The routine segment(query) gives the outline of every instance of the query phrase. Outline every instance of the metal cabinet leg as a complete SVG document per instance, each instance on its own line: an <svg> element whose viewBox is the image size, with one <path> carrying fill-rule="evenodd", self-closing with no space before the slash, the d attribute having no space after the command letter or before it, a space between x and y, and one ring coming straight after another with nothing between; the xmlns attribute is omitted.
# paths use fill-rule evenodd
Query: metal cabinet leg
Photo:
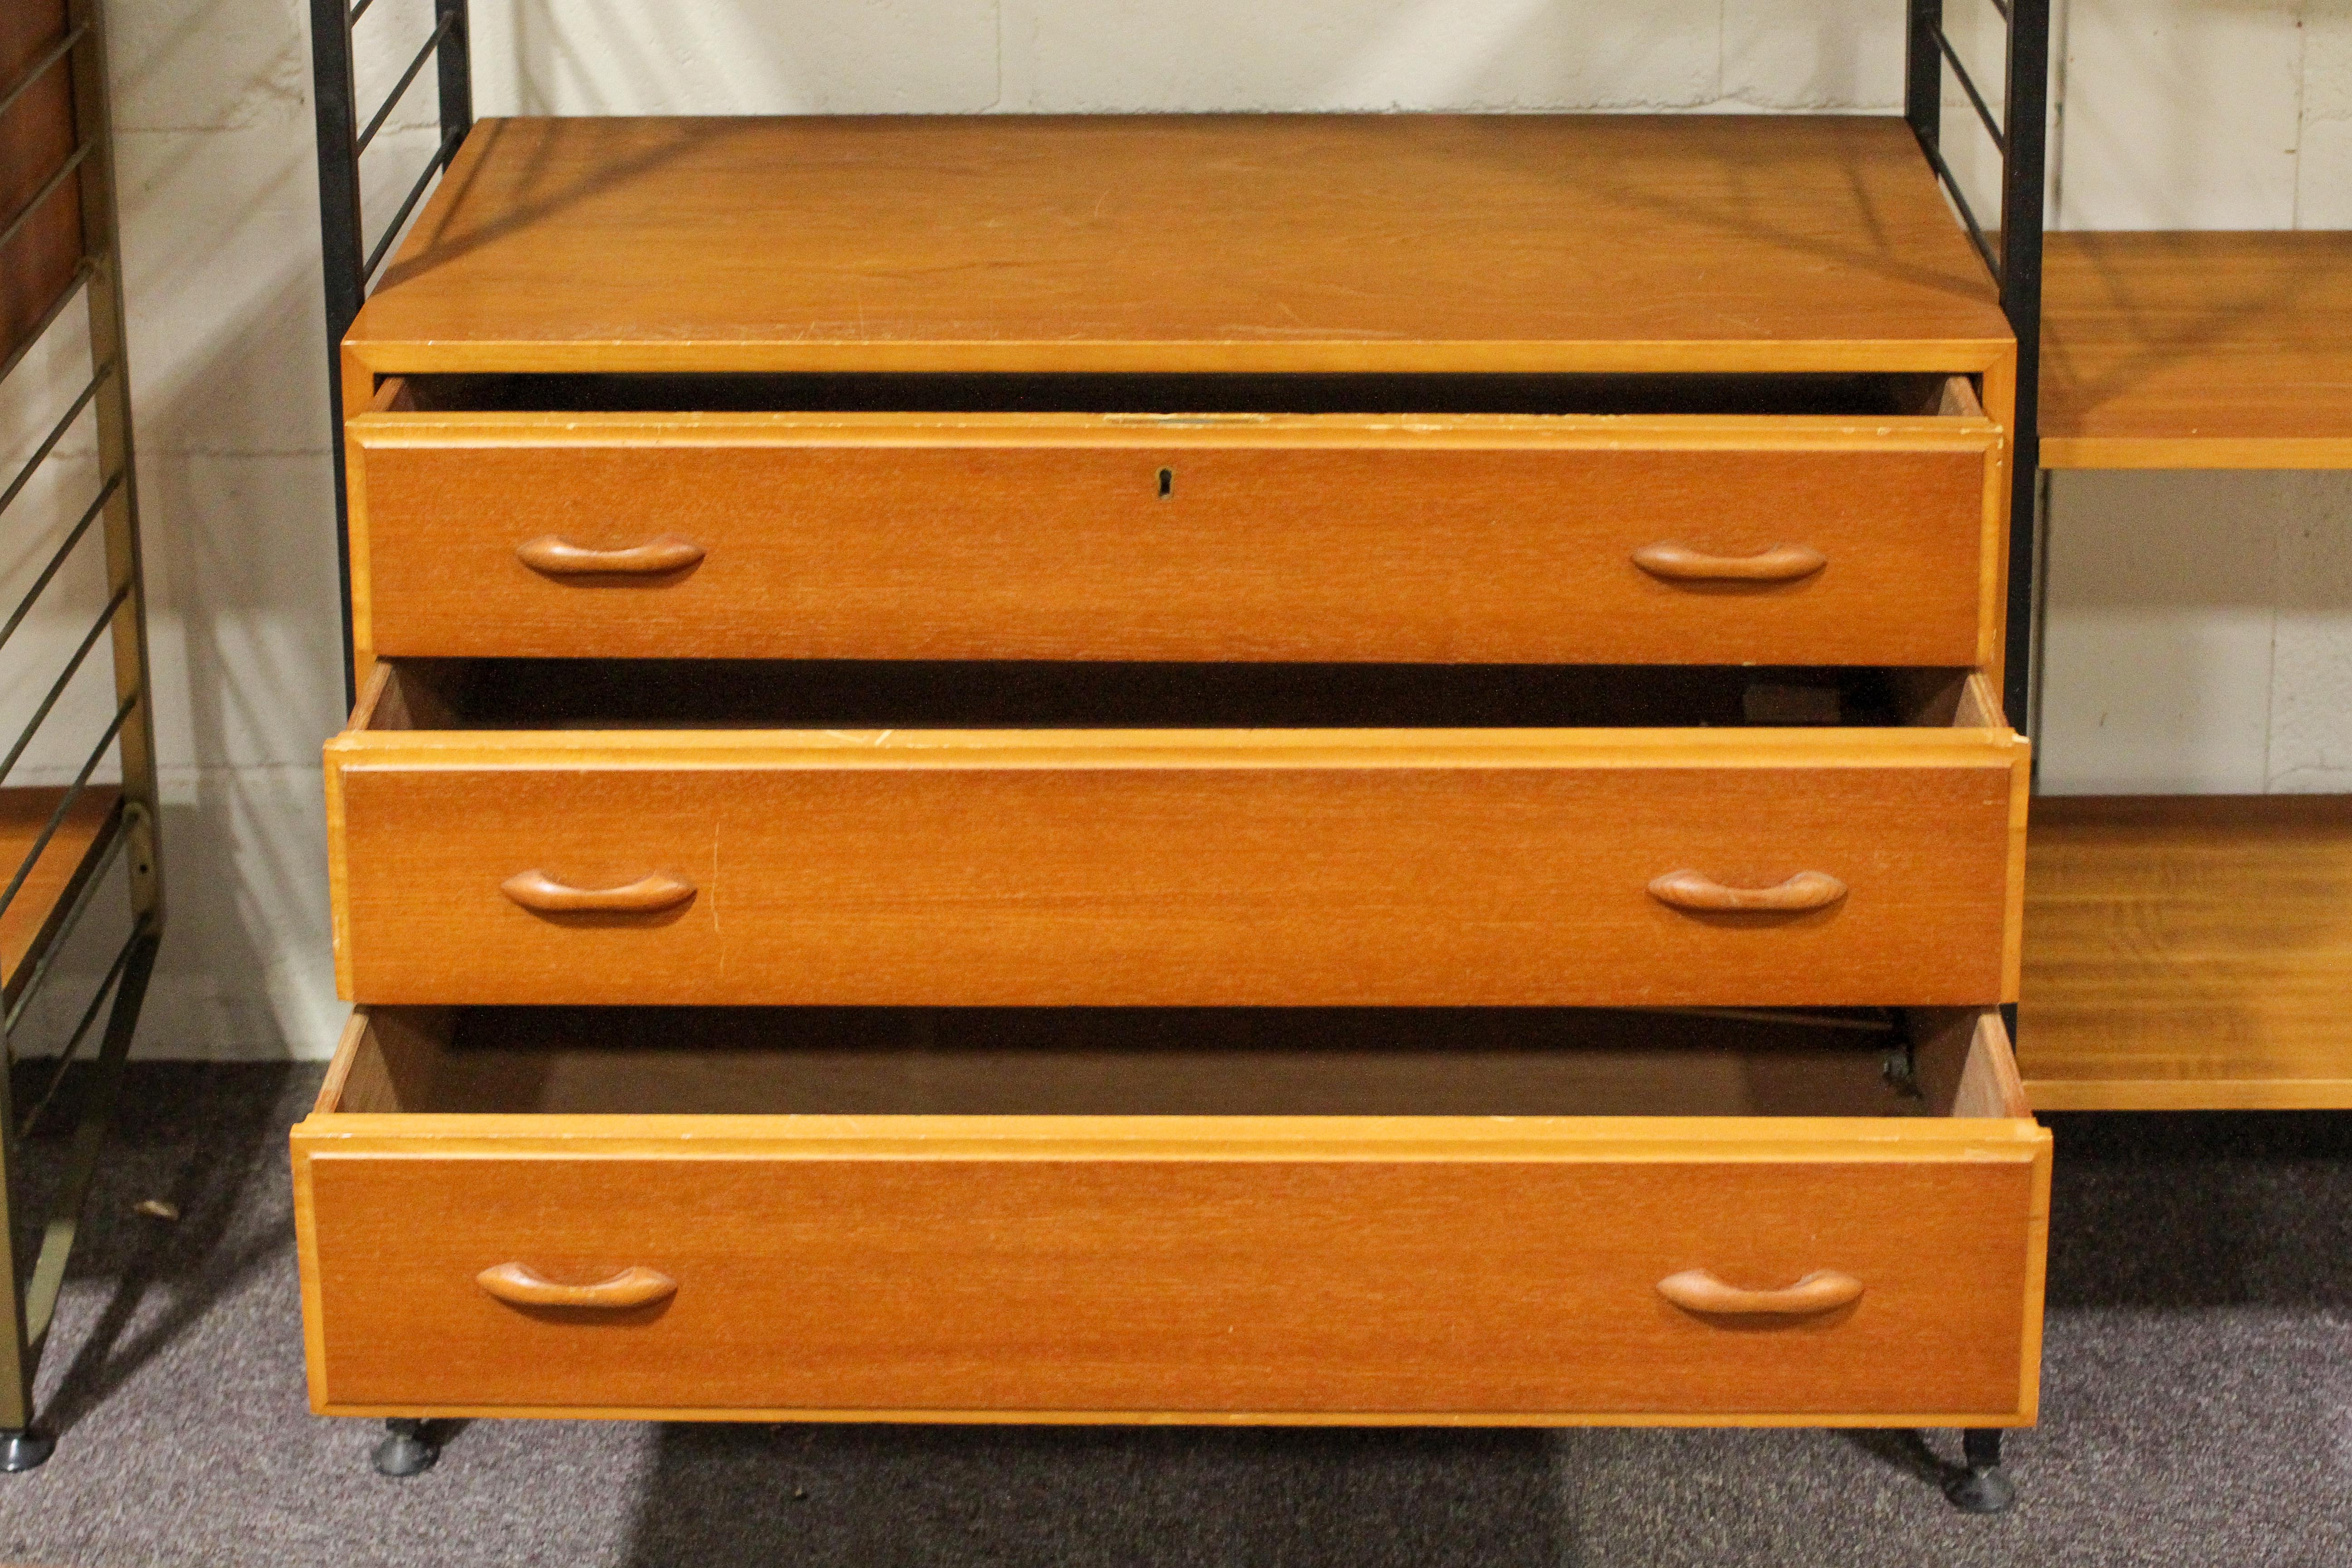
<svg viewBox="0 0 2352 1568"><path fill-rule="evenodd" d="M2015 1500L2015 1488L2001 1467L2001 1429L1969 1429L1963 1432L1964 1470L1946 1481L1946 1495L1956 1508L1969 1513L1990 1514L2006 1511Z"/></svg>
<svg viewBox="0 0 2352 1568"><path fill-rule="evenodd" d="M33 1379L38 1338L28 1332L23 1289L18 1276L13 1200L16 1157L15 1114L10 1094L5 1054L0 1052L0 1472L14 1473L31 1469L51 1457L55 1438L33 1426Z"/></svg>
<svg viewBox="0 0 2352 1568"><path fill-rule="evenodd" d="M37 1428L26 1428L13 1431L0 1431L0 1473L18 1473L35 1468L50 1458L55 1449L55 1437Z"/></svg>
<svg viewBox="0 0 2352 1568"><path fill-rule="evenodd" d="M432 1468L439 1455L439 1446L429 1439L425 1421L413 1418L388 1418L385 1423L387 1435L373 1450L373 1460L376 1471L388 1477L402 1478L414 1477Z"/></svg>

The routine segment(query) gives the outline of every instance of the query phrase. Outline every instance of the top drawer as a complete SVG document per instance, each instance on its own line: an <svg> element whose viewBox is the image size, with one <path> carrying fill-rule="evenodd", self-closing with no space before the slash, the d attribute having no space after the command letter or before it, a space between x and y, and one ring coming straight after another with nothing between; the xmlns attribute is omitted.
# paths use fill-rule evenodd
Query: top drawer
<svg viewBox="0 0 2352 1568"><path fill-rule="evenodd" d="M562 377L394 379L348 426L356 628L362 656L1785 664L1985 667L1997 662L2007 442L1961 377Z"/></svg>

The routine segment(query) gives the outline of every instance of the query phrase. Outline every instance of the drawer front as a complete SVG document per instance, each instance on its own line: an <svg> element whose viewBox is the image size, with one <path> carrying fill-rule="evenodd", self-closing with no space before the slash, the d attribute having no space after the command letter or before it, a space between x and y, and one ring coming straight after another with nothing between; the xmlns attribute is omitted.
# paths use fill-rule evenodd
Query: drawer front
<svg viewBox="0 0 2352 1568"><path fill-rule="evenodd" d="M338 952L346 995L369 1002L982 1005L1985 1005L2012 995L2022 747L1885 732L1827 766L1832 748L1680 731L1626 752L1496 731L1406 745L1418 732L1259 732L1245 744L1034 731L1017 737L908 731L870 737L739 734L699 749L655 735L577 737L568 748L532 736L350 737L330 748L330 814ZM1819 907L1782 912L1678 908L1651 886L1679 872L1738 889L1832 878L1844 892ZM570 909L572 889L593 891L623 908Z"/></svg>
<svg viewBox="0 0 2352 1568"><path fill-rule="evenodd" d="M381 656L1989 665L1995 661L2002 501L2000 431L1977 420L1479 418L1153 422L1072 416L921 420L914 416L373 416L351 422L354 574L363 650Z"/></svg>
<svg viewBox="0 0 2352 1568"><path fill-rule="evenodd" d="M827 1415L1526 1420L1626 1416L1984 1424L2032 1418L2047 1174L2047 1138L2029 1121L1868 1123L1566 1120L392 1117L316 1117L295 1133L296 1170L314 1404L320 1411L583 1411ZM1716 1317L1669 1302L1659 1283L1695 1269L1743 1288L1778 1289L1826 1269L1860 1282L1859 1300L1814 1313ZM493 1299L478 1276L520 1268L555 1284L591 1284L644 1269L675 1289L637 1305L543 1308Z"/></svg>

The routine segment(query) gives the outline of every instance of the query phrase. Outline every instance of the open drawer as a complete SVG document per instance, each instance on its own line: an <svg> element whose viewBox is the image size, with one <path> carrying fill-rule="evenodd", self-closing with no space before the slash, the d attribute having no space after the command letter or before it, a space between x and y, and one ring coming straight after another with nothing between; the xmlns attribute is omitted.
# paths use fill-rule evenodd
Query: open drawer
<svg viewBox="0 0 2352 1568"><path fill-rule="evenodd" d="M354 616L362 656L698 657L781 658L1306 660L1998 666L2008 443L1966 378L1914 375L1594 376L417 376L387 381L347 422Z"/></svg>
<svg viewBox="0 0 2352 1568"><path fill-rule="evenodd" d="M356 1014L313 1114L291 1136L312 1405L326 1414L583 1414L764 1418L1451 1422L1659 1421L1994 1426L2034 1419L2051 1144L2029 1115L1997 1014L1977 1011L1813 1016L1521 1012L1087 1012L389 1008Z"/></svg>
<svg viewBox="0 0 2352 1568"><path fill-rule="evenodd" d="M325 760L338 973L346 996L369 1003L1071 1005L1983 1005L2014 997L2027 760L1980 677L1946 672L1788 673L1728 669L856 666L386 661Z"/></svg>

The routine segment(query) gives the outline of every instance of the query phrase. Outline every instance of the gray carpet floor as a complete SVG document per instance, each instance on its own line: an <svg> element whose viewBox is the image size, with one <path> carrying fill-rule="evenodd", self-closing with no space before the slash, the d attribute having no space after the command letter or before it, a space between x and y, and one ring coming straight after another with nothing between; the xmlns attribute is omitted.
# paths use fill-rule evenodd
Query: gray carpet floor
<svg viewBox="0 0 2352 1568"><path fill-rule="evenodd" d="M2042 1426L2010 1439L2020 1504L1994 1520L1955 1514L1934 1484L1958 1453L1955 1433L1664 1431L1522 1432L709 1426L475 1422L451 1433L438 1468L407 1482L372 1473L373 1426L306 1412L284 1132L314 1092L317 1068L153 1066L133 1070L128 1116L66 1295L41 1384L60 1449L43 1469L0 1479L0 1563L53 1565L693 1564L2347 1564L2352 1549L2352 1116L2059 1118ZM27 1155L35 1196L63 1152L56 1116ZM137 1214L145 1198L177 1205L176 1222Z"/></svg>

